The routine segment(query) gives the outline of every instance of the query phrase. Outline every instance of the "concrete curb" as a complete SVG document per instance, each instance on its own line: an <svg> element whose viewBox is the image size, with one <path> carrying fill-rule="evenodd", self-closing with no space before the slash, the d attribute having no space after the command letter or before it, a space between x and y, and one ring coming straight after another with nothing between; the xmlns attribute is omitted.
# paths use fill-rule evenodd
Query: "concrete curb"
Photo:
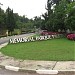
<svg viewBox="0 0 75 75"><path fill-rule="evenodd" d="M75 70L28 70L21 68L12 66L8 66L0 65L0 68L10 70L20 72L35 73L40 74L58 74L58 72L69 72L67 71L71 72L75 72Z"/></svg>
<svg viewBox="0 0 75 75"><path fill-rule="evenodd" d="M36 70L36 73L41 74L58 74L58 71L56 70Z"/></svg>
<svg viewBox="0 0 75 75"><path fill-rule="evenodd" d="M3 46L4 47L9 44L8 43L8 42L2 44L1 45L0 50Z"/></svg>
<svg viewBox="0 0 75 75"><path fill-rule="evenodd" d="M44 74L58 74L58 71L56 70L26 70L18 67L10 66L6 66L0 65L0 68L10 70L20 72L24 72L31 73Z"/></svg>
<svg viewBox="0 0 75 75"><path fill-rule="evenodd" d="M19 67L9 66L5 66L5 69L15 71L19 71Z"/></svg>

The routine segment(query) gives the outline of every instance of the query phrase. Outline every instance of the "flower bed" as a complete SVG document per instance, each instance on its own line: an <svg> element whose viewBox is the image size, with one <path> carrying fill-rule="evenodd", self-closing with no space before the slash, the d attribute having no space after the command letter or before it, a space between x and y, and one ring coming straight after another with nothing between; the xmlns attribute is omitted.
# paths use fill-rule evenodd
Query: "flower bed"
<svg viewBox="0 0 75 75"><path fill-rule="evenodd" d="M75 34L71 33L73 34L68 34L67 37L69 40L75 40Z"/></svg>
<svg viewBox="0 0 75 75"><path fill-rule="evenodd" d="M40 34L43 35L55 35L60 33L57 32L52 32L44 31Z"/></svg>
<svg viewBox="0 0 75 75"><path fill-rule="evenodd" d="M42 36L47 35L51 35L52 36L53 35L57 37L55 38L60 38L64 37L64 33L62 32L52 32L48 31L45 31L41 32L41 34Z"/></svg>

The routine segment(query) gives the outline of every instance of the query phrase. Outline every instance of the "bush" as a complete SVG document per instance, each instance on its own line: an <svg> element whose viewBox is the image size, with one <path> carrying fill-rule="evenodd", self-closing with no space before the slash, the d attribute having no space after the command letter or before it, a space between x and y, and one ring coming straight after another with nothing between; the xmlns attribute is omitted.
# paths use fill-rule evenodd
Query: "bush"
<svg viewBox="0 0 75 75"><path fill-rule="evenodd" d="M11 34L16 35L17 35L21 34L21 30L18 29L14 29L13 33Z"/></svg>
<svg viewBox="0 0 75 75"><path fill-rule="evenodd" d="M69 40L75 40L75 34L68 34L67 37Z"/></svg>

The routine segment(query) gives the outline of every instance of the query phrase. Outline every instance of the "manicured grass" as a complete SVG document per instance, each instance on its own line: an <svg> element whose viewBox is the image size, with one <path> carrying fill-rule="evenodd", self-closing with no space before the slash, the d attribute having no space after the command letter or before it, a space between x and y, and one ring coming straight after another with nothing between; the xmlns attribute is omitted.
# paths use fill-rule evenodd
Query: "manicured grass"
<svg viewBox="0 0 75 75"><path fill-rule="evenodd" d="M26 60L24 59L29 60L29 59L32 60L55 60L59 61L64 60L75 60L75 41L72 41L65 38L60 38L62 39L53 39L45 41L38 41L34 42L22 43L14 44L10 44L0 50L0 51L6 55L14 57L18 59L22 59Z"/></svg>

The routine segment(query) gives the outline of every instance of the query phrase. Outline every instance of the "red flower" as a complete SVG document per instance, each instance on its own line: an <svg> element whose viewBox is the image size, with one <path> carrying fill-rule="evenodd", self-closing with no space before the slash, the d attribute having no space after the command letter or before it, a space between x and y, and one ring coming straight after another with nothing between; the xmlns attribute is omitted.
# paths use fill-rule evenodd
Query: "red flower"
<svg viewBox="0 0 75 75"><path fill-rule="evenodd" d="M69 34L68 33L67 38L71 40L75 40L75 34Z"/></svg>

